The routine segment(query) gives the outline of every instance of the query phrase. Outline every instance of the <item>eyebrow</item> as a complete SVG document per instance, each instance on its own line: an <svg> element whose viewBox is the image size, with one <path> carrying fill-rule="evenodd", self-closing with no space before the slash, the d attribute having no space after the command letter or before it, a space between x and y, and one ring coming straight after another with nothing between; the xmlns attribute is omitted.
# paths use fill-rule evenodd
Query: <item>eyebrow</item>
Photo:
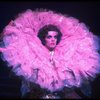
<svg viewBox="0 0 100 100"><path fill-rule="evenodd" d="M51 36L52 37L51 35L47 35L47 36ZM54 37L56 36L58 35L54 35Z"/></svg>

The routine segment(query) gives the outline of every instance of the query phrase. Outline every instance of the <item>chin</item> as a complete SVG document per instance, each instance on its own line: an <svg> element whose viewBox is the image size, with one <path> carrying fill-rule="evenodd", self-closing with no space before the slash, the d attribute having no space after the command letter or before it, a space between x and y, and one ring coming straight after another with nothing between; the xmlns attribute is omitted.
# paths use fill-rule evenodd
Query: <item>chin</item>
<svg viewBox="0 0 100 100"><path fill-rule="evenodd" d="M52 49L56 47L54 46L49 47L52 48Z"/></svg>
<svg viewBox="0 0 100 100"><path fill-rule="evenodd" d="M50 46L48 47L47 47L50 51L55 49L55 46Z"/></svg>

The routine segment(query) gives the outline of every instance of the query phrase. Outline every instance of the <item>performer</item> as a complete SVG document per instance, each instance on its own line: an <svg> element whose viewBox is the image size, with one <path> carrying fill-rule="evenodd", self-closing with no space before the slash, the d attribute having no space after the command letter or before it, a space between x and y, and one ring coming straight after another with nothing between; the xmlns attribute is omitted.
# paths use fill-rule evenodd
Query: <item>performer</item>
<svg viewBox="0 0 100 100"><path fill-rule="evenodd" d="M51 99L60 98L81 98L75 91L76 88L80 88L84 94L89 95L87 94L91 91L88 92L84 90L83 86L89 86L89 82L93 81L93 80L100 72L100 56L98 52L99 47L98 44L98 37L96 36L91 32L89 30L85 25L84 23L80 23L79 20L69 16L56 13L52 11L47 11L45 10L41 11L37 11L27 10L27 11L20 14L19 15L16 19L11 21L5 28L3 32L3 37L4 47L1 47L0 50L1 51L3 55L3 59L7 61L9 65L8 66L12 67L12 71L18 76L21 77L22 81L22 85L21 89L22 93L22 97L33 98L53 98Z"/></svg>

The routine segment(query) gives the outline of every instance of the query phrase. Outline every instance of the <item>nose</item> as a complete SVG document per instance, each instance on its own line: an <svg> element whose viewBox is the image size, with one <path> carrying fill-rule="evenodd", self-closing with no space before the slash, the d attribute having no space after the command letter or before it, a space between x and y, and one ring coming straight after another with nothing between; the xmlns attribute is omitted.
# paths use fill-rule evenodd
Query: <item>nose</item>
<svg viewBox="0 0 100 100"><path fill-rule="evenodd" d="M56 40L53 36L51 40L51 41L55 41Z"/></svg>

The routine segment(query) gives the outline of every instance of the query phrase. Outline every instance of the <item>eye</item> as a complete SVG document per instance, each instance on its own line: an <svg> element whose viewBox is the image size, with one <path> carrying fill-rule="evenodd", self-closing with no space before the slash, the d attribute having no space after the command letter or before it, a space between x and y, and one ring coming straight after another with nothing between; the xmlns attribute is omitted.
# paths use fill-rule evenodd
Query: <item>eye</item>
<svg viewBox="0 0 100 100"><path fill-rule="evenodd" d="M48 35L47 38L49 39L53 36Z"/></svg>
<svg viewBox="0 0 100 100"><path fill-rule="evenodd" d="M55 39L57 39L57 36L54 36Z"/></svg>

